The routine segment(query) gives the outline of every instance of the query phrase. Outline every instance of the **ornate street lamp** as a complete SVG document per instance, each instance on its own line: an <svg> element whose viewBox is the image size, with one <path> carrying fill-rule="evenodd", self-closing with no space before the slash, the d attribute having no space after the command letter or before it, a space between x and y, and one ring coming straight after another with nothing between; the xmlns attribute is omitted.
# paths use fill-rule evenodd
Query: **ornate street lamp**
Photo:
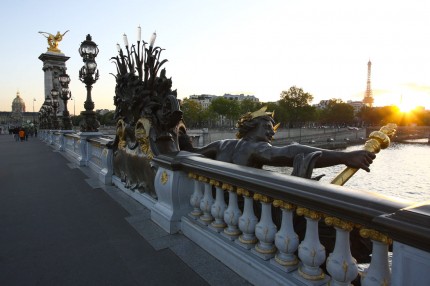
<svg viewBox="0 0 430 286"><path fill-rule="evenodd" d="M83 119L80 124L81 128L81 132L97 132L100 125L96 118L96 113L93 111L94 107L94 102L92 101L91 94L92 85L97 81L99 77L99 73L97 69L97 65L95 59L99 51L98 47L92 40L91 36L88 34L85 41L82 42L79 49L80 54L83 59L84 65L79 72L79 77L80 81L86 85L87 92L87 96L86 100L84 104L85 111L82 111Z"/></svg>
<svg viewBox="0 0 430 286"><path fill-rule="evenodd" d="M63 126L64 130L71 130L72 128L72 124L69 112L67 108L67 101L72 98L71 97L71 91L69 90L69 86L70 78L68 74L64 73L58 77L58 78L62 88L61 87L60 97L63 101L64 105L63 118Z"/></svg>
<svg viewBox="0 0 430 286"><path fill-rule="evenodd" d="M52 128L52 124L51 117L52 108L51 103L52 105L52 99L48 96L46 96L45 101L42 106L41 109L42 117L41 119L43 122L44 129L50 129Z"/></svg>
<svg viewBox="0 0 430 286"><path fill-rule="evenodd" d="M53 113L53 128L57 130L59 127L57 115L57 111L59 106L58 95L59 97L59 91L54 88L54 89L51 90L52 103Z"/></svg>

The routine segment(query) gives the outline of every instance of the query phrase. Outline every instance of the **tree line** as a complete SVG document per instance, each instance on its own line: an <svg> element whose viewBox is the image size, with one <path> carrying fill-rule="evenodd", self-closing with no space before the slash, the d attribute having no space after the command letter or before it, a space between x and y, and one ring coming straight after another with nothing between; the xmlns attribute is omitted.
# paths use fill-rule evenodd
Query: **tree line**
<svg viewBox="0 0 430 286"><path fill-rule="evenodd" d="M204 109L199 102L192 99L185 98L182 102L181 107L185 122L188 128L221 127L234 127L237 120L243 113L255 111L264 105L268 105L268 110L275 112L275 121L281 123L281 127L289 128L308 127L335 126L339 127L344 126L355 126L359 127L368 126L377 126L384 125L388 123L395 123L400 126L413 124L426 126L430 125L430 112L423 109L417 109L407 113L402 113L397 106L373 107L364 106L355 114L354 109L351 105L335 98L328 100L324 106L320 108L310 105L314 98L311 94L296 86L292 86L290 89L281 92L279 101L274 102L262 103L246 99L242 101L231 100L221 97L214 98L211 102L208 108Z"/></svg>
<svg viewBox="0 0 430 286"><path fill-rule="evenodd" d="M328 100L321 109L311 105L313 98L311 94L296 86L292 86L290 89L281 92L279 101L264 103L246 99L242 101L232 100L221 97L214 98L208 108L204 109L199 102L192 99L185 98L181 103L181 108L183 112L183 118L188 128L197 128L234 127L239 117L247 112L252 112L260 109L263 105L267 105L269 111L275 111L274 117L276 122L280 122L282 127L287 128L310 127L333 126L354 126L358 127L371 126L380 126L389 123L395 123L400 126L405 126L413 124L420 126L430 126L430 111L422 109L417 109L407 113L402 113L397 106L371 107L364 106L358 113L354 114L354 110L351 105L335 98ZM101 125L114 126L116 123L114 119L114 112L110 111L102 115L97 114L97 118ZM73 126L78 126L81 119L81 115L72 117Z"/></svg>

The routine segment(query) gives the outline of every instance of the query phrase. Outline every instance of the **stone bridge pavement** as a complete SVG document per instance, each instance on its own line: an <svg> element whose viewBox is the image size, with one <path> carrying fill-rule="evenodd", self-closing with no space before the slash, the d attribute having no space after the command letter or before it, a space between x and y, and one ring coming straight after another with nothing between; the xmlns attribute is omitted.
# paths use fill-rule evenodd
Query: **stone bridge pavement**
<svg viewBox="0 0 430 286"><path fill-rule="evenodd" d="M150 211L113 186L102 185L87 167L79 167L67 160L62 154L38 139L30 137L27 142L15 142L12 135L0 135L0 285L122 285L249 285L246 281L212 257L181 234L169 235L151 222Z"/></svg>

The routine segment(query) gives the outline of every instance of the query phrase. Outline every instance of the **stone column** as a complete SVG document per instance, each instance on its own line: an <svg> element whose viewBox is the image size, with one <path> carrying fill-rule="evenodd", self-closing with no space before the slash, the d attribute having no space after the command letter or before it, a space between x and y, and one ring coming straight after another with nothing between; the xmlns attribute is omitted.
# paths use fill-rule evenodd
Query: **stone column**
<svg viewBox="0 0 430 286"><path fill-rule="evenodd" d="M58 79L58 76L67 70L66 65L66 61L70 58L61 53L56 53L47 51L49 52L41 54L38 58L43 62L44 80L44 96L43 101L48 95L50 98L50 91L54 88L61 92L61 86ZM62 116L64 109L64 103L59 99L59 107L57 111L57 117L59 120Z"/></svg>

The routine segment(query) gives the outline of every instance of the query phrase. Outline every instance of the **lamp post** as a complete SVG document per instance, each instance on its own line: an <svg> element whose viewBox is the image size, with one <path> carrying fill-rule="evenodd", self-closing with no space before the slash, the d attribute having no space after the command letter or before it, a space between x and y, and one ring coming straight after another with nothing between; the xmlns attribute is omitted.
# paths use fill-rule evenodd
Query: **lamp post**
<svg viewBox="0 0 430 286"><path fill-rule="evenodd" d="M52 99L48 96L46 96L45 101L41 108L42 114L43 117L42 117L44 129L50 129L52 128L52 124L51 117L52 108L51 103L52 105Z"/></svg>
<svg viewBox="0 0 430 286"><path fill-rule="evenodd" d="M67 101L72 98L71 97L71 91L69 90L69 86L70 78L68 74L64 73L63 73L58 78L62 88L61 87L60 97L63 101L64 105L63 118L63 129L66 130L71 130L72 128L72 124L69 111L68 112L67 105Z"/></svg>
<svg viewBox="0 0 430 286"><path fill-rule="evenodd" d="M79 77L80 81L84 83L86 87L87 91L87 96L86 100L84 104L85 111L82 111L83 118L80 124L81 128L81 132L97 132L100 125L96 118L96 113L93 111L94 107L94 102L92 101L91 94L92 85L97 81L99 77L99 73L97 69L97 65L95 59L99 51L98 47L92 40L91 36L88 34L85 41L82 42L79 49L80 54L83 59L84 65L79 72Z"/></svg>
<svg viewBox="0 0 430 286"><path fill-rule="evenodd" d="M59 97L59 91L54 88L54 89L51 90L52 103L53 113L53 128L57 130L59 127L57 115L57 111L59 106L58 95Z"/></svg>
<svg viewBox="0 0 430 286"><path fill-rule="evenodd" d="M35 123L34 110L34 103L36 100L37 99L33 98L33 117L32 115L33 119L33 123Z"/></svg>

